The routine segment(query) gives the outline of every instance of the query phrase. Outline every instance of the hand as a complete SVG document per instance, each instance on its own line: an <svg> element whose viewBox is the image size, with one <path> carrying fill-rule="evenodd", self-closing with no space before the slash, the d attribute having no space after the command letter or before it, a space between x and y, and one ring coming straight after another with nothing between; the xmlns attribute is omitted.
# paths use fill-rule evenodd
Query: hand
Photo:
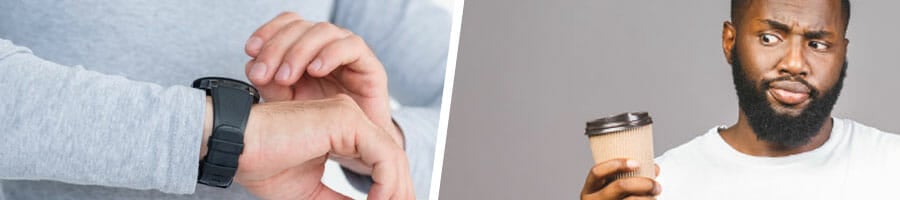
<svg viewBox="0 0 900 200"><path fill-rule="evenodd" d="M283 102L258 104L252 108L245 133L245 148L239 159L239 165L235 180L252 193L263 199L347 199L320 182L323 173L325 162L329 154L357 158L373 169L371 174L374 184L368 194L370 199L413 199L413 191L407 161L404 152L378 127L370 122L353 100L345 95L339 95L334 98L320 100Z"/></svg>
<svg viewBox="0 0 900 200"><path fill-rule="evenodd" d="M383 66L361 37L353 34L347 30L326 22L315 23L303 20L298 14L287 12L279 15L254 32L245 46L246 53L254 59L247 63L246 72L249 80L258 88L263 99L268 102L291 100L308 100L325 98L338 94L348 94L375 124L381 126L391 135L398 145L403 146L403 136L391 119L386 73Z"/></svg>
<svg viewBox="0 0 900 200"><path fill-rule="evenodd" d="M631 177L612 180L612 176L618 173L633 171L639 167L639 162L622 159L613 159L596 164L591 170L588 175L581 193L581 199L585 200L590 199L594 200L631 199L655 199L654 196L658 195L661 191L660 185L650 178L642 177ZM659 168L656 164L656 174L659 175Z"/></svg>

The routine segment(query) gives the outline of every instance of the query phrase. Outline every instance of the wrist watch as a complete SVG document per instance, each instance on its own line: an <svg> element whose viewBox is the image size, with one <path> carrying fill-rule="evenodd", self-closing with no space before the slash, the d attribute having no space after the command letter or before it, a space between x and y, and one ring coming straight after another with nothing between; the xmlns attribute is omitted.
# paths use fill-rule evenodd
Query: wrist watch
<svg viewBox="0 0 900 200"><path fill-rule="evenodd" d="M250 84L234 79L219 77L204 77L194 81L191 87L203 90L211 97L213 106L213 121L212 134L208 140L208 153L200 162L198 183L222 188L226 188L231 185L238 166L238 160L243 148L244 131L247 123L251 106L259 102L258 90Z"/></svg>

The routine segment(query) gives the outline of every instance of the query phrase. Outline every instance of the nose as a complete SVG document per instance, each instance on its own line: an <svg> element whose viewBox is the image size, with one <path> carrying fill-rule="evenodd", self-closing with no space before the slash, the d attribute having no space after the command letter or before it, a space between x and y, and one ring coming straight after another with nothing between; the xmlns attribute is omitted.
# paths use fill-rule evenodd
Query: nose
<svg viewBox="0 0 900 200"><path fill-rule="evenodd" d="M809 74L809 68L804 57L803 52L803 41L796 41L791 44L785 55L777 65L777 69L779 70L779 74L788 74L792 76L799 76L804 77Z"/></svg>

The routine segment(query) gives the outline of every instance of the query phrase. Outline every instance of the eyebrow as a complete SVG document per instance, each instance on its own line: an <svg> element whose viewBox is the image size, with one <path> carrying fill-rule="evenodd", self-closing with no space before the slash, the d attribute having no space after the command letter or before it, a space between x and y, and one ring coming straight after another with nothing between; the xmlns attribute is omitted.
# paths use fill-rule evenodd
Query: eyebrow
<svg viewBox="0 0 900 200"><path fill-rule="evenodd" d="M791 32L791 27L788 25L774 20L768 19L761 19L759 21L775 29L786 33ZM823 30L815 30L813 31L807 31L803 33L803 37L810 39L821 39L835 34L831 32Z"/></svg>
<svg viewBox="0 0 900 200"><path fill-rule="evenodd" d="M774 29L784 32L790 32L791 30L790 26L786 24L774 20L768 19L761 19L759 21L765 24L766 24Z"/></svg>
<svg viewBox="0 0 900 200"><path fill-rule="evenodd" d="M803 35L805 38L812 39L822 39L828 36L834 35L833 34L833 33L826 31L822 30L818 30L816 31L808 31L803 33Z"/></svg>

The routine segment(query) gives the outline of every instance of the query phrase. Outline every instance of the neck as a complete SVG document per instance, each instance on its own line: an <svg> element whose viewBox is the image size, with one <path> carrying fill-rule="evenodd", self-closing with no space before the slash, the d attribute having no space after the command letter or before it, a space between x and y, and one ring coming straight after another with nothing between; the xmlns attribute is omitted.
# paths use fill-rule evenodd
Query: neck
<svg viewBox="0 0 900 200"><path fill-rule="evenodd" d="M765 141L759 139L751 127L747 118L743 111L740 110L738 122L734 125L719 131L720 136L733 148L742 153L754 156L773 157L781 157L811 151L823 145L830 138L833 122L830 114L828 118L816 134L805 144L794 147L786 147L778 144Z"/></svg>

